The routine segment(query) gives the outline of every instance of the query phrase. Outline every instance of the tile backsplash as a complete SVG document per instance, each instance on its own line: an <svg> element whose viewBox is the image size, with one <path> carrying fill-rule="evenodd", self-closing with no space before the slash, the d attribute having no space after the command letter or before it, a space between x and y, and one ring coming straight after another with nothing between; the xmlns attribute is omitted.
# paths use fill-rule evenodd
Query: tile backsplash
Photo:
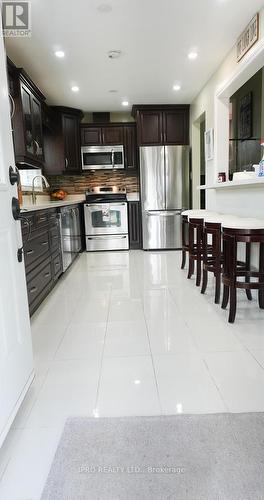
<svg viewBox="0 0 264 500"><path fill-rule="evenodd" d="M70 194L75 194L84 193L89 188L94 187L99 185L108 186L114 185L118 187L126 187L128 193L134 193L139 191L139 179L137 173L134 174L119 170L120 171L115 171L107 172L103 171L93 172L88 172L82 175L70 175L50 176L48 179L52 190L62 188Z"/></svg>

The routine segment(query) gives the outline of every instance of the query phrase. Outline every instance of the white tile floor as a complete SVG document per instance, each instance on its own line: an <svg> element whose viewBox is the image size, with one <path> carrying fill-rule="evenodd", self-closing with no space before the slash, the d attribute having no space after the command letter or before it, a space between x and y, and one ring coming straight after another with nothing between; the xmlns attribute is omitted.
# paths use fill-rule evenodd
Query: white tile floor
<svg viewBox="0 0 264 500"><path fill-rule="evenodd" d="M66 418L74 415L103 416L171 414L188 412L197 413L264 411L264 312L259 310L256 303L249 303L240 292L236 325L227 325L227 313L213 303L213 287L211 281L206 296L202 296L192 280L186 280L186 271L180 271L180 254L176 252L151 253L135 252L83 254L61 280L33 318L32 325L36 377L0 453L0 500L39 500L44 483Z"/></svg>

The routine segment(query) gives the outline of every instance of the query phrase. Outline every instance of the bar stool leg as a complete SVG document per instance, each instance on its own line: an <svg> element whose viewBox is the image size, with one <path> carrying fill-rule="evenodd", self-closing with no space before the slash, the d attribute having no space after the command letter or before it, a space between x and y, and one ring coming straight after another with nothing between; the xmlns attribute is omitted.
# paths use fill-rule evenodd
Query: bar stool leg
<svg viewBox="0 0 264 500"><path fill-rule="evenodd" d="M228 322L230 323L234 323L236 315L237 299L237 291L235 285L231 285L230 290L230 302L229 317Z"/></svg>
<svg viewBox="0 0 264 500"><path fill-rule="evenodd" d="M219 304L220 300L221 288L221 273L217 271L215 274L215 304Z"/></svg>
<svg viewBox="0 0 264 500"><path fill-rule="evenodd" d="M229 286L225 285L224 284L223 291L222 306L221 304L222 309L226 309L227 306L229 301Z"/></svg>
<svg viewBox="0 0 264 500"><path fill-rule="evenodd" d="M260 243L259 258L259 272L264 274L264 243ZM262 286L258 291L258 296L259 308L264 309L264 289ZM260 276L258 280L263 282L263 277Z"/></svg>
<svg viewBox="0 0 264 500"><path fill-rule="evenodd" d="M190 256L191 253L193 253L194 245L194 235L189 225L188 237L189 243L189 259L188 272L187 279L191 279L191 278L194 273L194 261Z"/></svg>
<svg viewBox="0 0 264 500"><path fill-rule="evenodd" d="M250 243L246 243L246 271L250 271L250 263L251 249L251 245ZM252 301L252 295L251 290L247 289L246 288L246 293L248 300ZM246 277L245 280L246 283L250 283L250 277Z"/></svg>
<svg viewBox="0 0 264 500"><path fill-rule="evenodd" d="M182 258L181 269L184 269L185 268L186 260L186 251L184 250L182 250Z"/></svg>
<svg viewBox="0 0 264 500"><path fill-rule="evenodd" d="M188 272L187 279L191 279L192 275L193 277L194 271L194 262L193 260L189 258L189 267Z"/></svg>
<svg viewBox="0 0 264 500"><path fill-rule="evenodd" d="M205 294L207 288L208 280L208 272L204 269L203 268L202 279L202 283L201 294Z"/></svg>
<svg viewBox="0 0 264 500"><path fill-rule="evenodd" d="M196 286L199 287L201 283L201 279L202 261L202 230L204 230L200 227L196 229L197 233L197 252L196 271Z"/></svg>

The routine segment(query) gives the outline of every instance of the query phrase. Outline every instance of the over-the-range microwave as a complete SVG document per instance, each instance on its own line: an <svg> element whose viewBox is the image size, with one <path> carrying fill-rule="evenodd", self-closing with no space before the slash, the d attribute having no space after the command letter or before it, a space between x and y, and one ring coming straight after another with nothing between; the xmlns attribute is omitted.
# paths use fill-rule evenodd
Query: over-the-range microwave
<svg viewBox="0 0 264 500"><path fill-rule="evenodd" d="M82 164L82 169L85 170L112 169L124 169L124 150L123 145L116 145L114 146L84 146L81 148Z"/></svg>

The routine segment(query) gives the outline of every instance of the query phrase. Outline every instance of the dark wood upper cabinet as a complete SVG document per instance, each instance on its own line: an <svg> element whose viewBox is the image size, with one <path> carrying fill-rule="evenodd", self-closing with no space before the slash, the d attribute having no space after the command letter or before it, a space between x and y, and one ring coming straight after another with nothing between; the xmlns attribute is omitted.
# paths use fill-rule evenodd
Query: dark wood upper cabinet
<svg viewBox="0 0 264 500"><path fill-rule="evenodd" d="M62 128L64 141L65 161L65 171L80 171L80 151L79 128L79 121L78 117L74 114L62 113Z"/></svg>
<svg viewBox="0 0 264 500"><path fill-rule="evenodd" d="M139 144L143 146L146 145L157 145L162 144L163 140L162 112L158 111L151 110L147 110L139 114L138 125L138 138Z"/></svg>
<svg viewBox="0 0 264 500"><path fill-rule="evenodd" d="M163 140L165 145L185 145L189 143L189 110L183 109L172 111L165 111L163 114L163 127L164 135Z"/></svg>
<svg viewBox="0 0 264 500"><path fill-rule="evenodd" d="M189 144L189 105L158 105L154 106L146 105L135 105L132 109L132 114L136 120L137 124L137 129L138 145L141 146L170 145L184 145Z"/></svg>
<svg viewBox="0 0 264 500"><path fill-rule="evenodd" d="M134 170L136 169L138 164L137 157L137 148L136 131L136 127L134 123L129 125L124 126L124 146L125 164L125 168L129 170Z"/></svg>
<svg viewBox="0 0 264 500"><path fill-rule="evenodd" d="M102 127L102 134L103 144L108 145L122 145L124 141L123 127L121 126L104 126L106 127Z"/></svg>
<svg viewBox="0 0 264 500"><path fill-rule="evenodd" d="M8 72L10 96L11 114L13 134L14 148L16 164L21 168L38 167L42 168L44 159L43 144L42 117L42 103L44 103L45 97L35 85L22 68L16 68L10 60L8 60Z"/></svg>
<svg viewBox="0 0 264 500"><path fill-rule="evenodd" d="M83 115L81 111L73 108L52 106L51 110L53 114L53 123L51 128L44 128L44 143L45 159L44 170L46 174L53 175L58 175L64 173L74 174L81 172L80 132L80 122Z"/></svg>
<svg viewBox="0 0 264 500"><path fill-rule="evenodd" d="M131 170L136 169L138 164L136 129L136 124L133 122L120 122L116 123L112 122L107 124L101 124L97 126L93 124L81 124L81 146L112 145L124 145L124 152L125 168Z"/></svg>
<svg viewBox="0 0 264 500"><path fill-rule="evenodd" d="M98 145L102 144L102 131L101 127L92 127L82 126L81 129L81 144L82 146L91 145Z"/></svg>

